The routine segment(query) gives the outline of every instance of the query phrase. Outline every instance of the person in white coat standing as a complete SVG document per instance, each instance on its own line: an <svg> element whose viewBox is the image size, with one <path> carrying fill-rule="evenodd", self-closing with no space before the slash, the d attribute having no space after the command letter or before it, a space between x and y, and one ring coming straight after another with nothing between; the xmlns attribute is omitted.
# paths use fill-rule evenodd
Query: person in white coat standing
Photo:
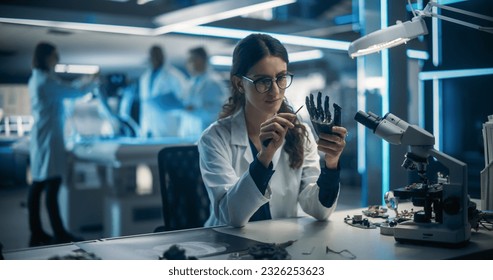
<svg viewBox="0 0 493 280"><path fill-rule="evenodd" d="M34 122L30 136L30 162L31 174L33 182L29 189L28 199L29 224L31 232L29 246L36 246L77 241L82 239L73 235L66 230L61 219L58 202L59 189L65 172L66 160L64 137L64 109L63 100L67 98L75 98L82 97L92 89L95 84L88 83L85 87L77 88L64 82L55 75L54 69L59 60L59 56L55 45L45 42L40 42L35 48L32 65L33 69L28 84ZM41 194L46 189L46 206L54 236L50 235L43 230L40 214L40 206Z"/></svg>
<svg viewBox="0 0 493 280"><path fill-rule="evenodd" d="M184 110L183 96L186 86L186 76L166 61L165 51L159 46L155 45L150 48L149 53L150 67L141 76L139 80L140 112L140 120L141 132L144 137L153 137L180 136L179 132Z"/></svg>
<svg viewBox="0 0 493 280"><path fill-rule="evenodd" d="M289 105L284 95L285 91L291 84L293 76L288 70L288 55L286 49L277 39L265 34L251 34L240 41L233 52L233 63L230 75L232 93L221 114L219 119L203 132L199 140L200 166L204 183L211 201L211 214L204 226L227 225L241 227L250 221L294 217L298 215L298 203L304 212L319 220L326 220L335 209L339 191L339 158L345 147L346 128L334 126L333 131L338 134L320 134L317 142L308 125L300 122ZM324 154L321 158L319 151Z"/></svg>
<svg viewBox="0 0 493 280"><path fill-rule="evenodd" d="M217 119L219 114L222 110L222 106L228 98L228 91L226 86L217 73L212 70L208 62L208 55L204 47L197 47L189 50L187 64L187 69L191 76L189 81L190 85L187 96L186 109L194 116L201 121L201 132Z"/></svg>

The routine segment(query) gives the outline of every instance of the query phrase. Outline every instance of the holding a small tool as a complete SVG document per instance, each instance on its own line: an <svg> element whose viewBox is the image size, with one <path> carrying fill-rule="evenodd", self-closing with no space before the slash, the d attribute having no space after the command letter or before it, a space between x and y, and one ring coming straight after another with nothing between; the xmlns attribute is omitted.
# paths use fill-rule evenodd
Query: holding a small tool
<svg viewBox="0 0 493 280"><path fill-rule="evenodd" d="M198 143L201 173L211 202L211 212L205 226L228 225L240 228L250 221L295 217L299 215L298 206L307 214L318 220L327 220L335 208L339 192L339 160L345 146L346 129L332 122L330 132L316 131L318 135L317 141L309 125L297 118L297 114L305 105L295 111L289 104L285 96L285 90L292 84L294 75L288 71L289 58L286 49L277 39L265 34L251 34L239 42L233 53L233 63L230 75L231 94L218 119L204 131ZM325 110L323 122L327 122L328 108L309 104L308 110L318 109Z"/></svg>

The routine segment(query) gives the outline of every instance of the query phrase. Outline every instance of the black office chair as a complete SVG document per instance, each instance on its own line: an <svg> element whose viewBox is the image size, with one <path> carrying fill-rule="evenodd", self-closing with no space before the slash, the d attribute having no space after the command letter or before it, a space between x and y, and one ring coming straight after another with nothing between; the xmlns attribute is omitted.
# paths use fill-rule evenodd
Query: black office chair
<svg viewBox="0 0 493 280"><path fill-rule="evenodd" d="M202 227L209 215L209 208L210 202L204 185L202 179L199 164L199 153L196 145L184 145L182 146L172 146L163 148L158 154L158 164L163 215L164 221L164 226L156 227L156 232Z"/></svg>

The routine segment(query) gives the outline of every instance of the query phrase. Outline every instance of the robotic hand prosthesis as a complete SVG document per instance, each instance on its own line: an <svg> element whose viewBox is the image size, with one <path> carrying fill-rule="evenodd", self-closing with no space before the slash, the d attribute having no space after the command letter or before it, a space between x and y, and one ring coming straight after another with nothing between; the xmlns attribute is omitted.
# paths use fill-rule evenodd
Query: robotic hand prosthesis
<svg viewBox="0 0 493 280"><path fill-rule="evenodd" d="M341 126L341 108L338 104L334 103L333 105L334 111L334 119L332 116L329 106L329 97L325 96L324 103L322 107L322 93L318 91L317 102L315 106L313 94L310 94L310 97L307 96L305 100L306 105L310 118L312 124L317 134L324 133L333 134L332 129L333 126Z"/></svg>

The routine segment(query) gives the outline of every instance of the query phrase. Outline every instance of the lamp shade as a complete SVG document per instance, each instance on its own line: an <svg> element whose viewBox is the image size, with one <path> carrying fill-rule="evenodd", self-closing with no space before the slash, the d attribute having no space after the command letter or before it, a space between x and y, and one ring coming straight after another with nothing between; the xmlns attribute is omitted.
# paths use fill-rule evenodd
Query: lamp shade
<svg viewBox="0 0 493 280"><path fill-rule="evenodd" d="M397 24L371 33L358 39L351 43L348 49L348 55L352 58L380 51L380 50L396 46L404 43L419 36L429 34L424 19L420 16L416 16L411 21L401 22L397 22Z"/></svg>

